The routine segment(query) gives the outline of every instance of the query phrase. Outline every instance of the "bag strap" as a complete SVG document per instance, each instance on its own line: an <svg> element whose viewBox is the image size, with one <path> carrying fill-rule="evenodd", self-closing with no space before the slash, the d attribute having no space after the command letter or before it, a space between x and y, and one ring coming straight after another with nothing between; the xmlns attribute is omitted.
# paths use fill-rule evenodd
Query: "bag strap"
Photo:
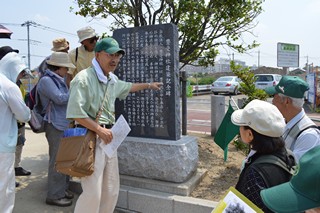
<svg viewBox="0 0 320 213"><path fill-rule="evenodd" d="M292 151L294 147L295 146L297 139L300 135L301 133L310 128L320 129L317 127L319 126L313 125L311 125L304 128L305 129L299 130L301 131L297 133L294 140L291 145L290 148Z"/></svg>
<svg viewBox="0 0 320 213"><path fill-rule="evenodd" d="M264 163L277 165L278 166L287 172L292 175L296 173L296 166L294 166L288 167L286 163L281 159L278 157L274 155L263 155L254 161L253 165L255 164L259 164ZM290 153L288 153L288 156L290 156L290 155L294 157L294 155Z"/></svg>
<svg viewBox="0 0 320 213"><path fill-rule="evenodd" d="M78 56L78 46L76 49L75 62L77 62Z"/></svg>
<svg viewBox="0 0 320 213"><path fill-rule="evenodd" d="M296 139L299 137L302 132L310 128L320 129L319 128L317 125L312 125L310 126L309 126L303 129L299 132L295 138Z"/></svg>
<svg viewBox="0 0 320 213"><path fill-rule="evenodd" d="M104 97L99 110L96 116L95 122L96 120L97 124L99 119L100 118L103 110L103 106L107 96L107 88L108 88L107 86L105 92Z"/></svg>

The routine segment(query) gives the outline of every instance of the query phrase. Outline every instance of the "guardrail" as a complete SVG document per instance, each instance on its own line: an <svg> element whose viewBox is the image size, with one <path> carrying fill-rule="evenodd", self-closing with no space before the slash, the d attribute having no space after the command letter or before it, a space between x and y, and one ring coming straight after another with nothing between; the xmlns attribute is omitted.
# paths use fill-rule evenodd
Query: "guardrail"
<svg viewBox="0 0 320 213"><path fill-rule="evenodd" d="M211 85L195 85L193 86L192 87L192 93L195 95L207 94L211 93Z"/></svg>

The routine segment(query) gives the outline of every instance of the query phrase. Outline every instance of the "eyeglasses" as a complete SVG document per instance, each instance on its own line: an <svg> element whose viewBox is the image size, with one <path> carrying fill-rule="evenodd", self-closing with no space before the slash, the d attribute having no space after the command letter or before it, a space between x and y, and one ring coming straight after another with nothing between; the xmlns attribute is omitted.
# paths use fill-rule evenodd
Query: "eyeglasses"
<svg viewBox="0 0 320 213"><path fill-rule="evenodd" d="M109 57L113 59L118 59L118 60L122 58L124 56L120 53L117 53L111 54L104 52L104 54L105 54Z"/></svg>
<svg viewBox="0 0 320 213"><path fill-rule="evenodd" d="M98 37L94 37L90 39L89 42L91 44L95 43L93 42L98 42L96 41L100 38Z"/></svg>

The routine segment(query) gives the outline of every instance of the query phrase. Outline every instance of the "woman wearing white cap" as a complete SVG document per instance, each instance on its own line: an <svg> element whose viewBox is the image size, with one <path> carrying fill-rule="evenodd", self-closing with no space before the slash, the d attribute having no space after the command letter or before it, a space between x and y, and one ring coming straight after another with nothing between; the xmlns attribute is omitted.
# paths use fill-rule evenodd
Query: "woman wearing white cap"
<svg viewBox="0 0 320 213"><path fill-rule="evenodd" d="M242 141L249 144L251 150L244 163L236 188L240 192L265 212L272 212L264 205L260 196L260 191L267 188L289 181L292 175L289 171L291 167L295 165L295 161L293 155L289 156L285 147L284 142L281 137L283 133L286 124L282 115L278 109L273 105L267 102L259 100L254 100L246 105L244 109L237 110L232 114L231 119L234 124L240 126L240 133ZM271 155L274 162L270 163L263 159L270 158ZM275 162L280 163L283 167L275 164Z"/></svg>
<svg viewBox="0 0 320 213"><path fill-rule="evenodd" d="M44 118L47 122L45 126L45 133L49 146L49 157L48 180L48 189L46 203L50 205L63 206L70 206L72 203L73 194L67 191L68 187L69 177L56 171L54 167L60 140L63 135L64 130L68 128L70 121L66 119L66 112L69 95L69 91L64 79L69 68L74 68L67 53L63 52L54 52L47 61L48 68L45 72L44 76L40 79L37 85L37 89L42 107L42 113L45 113Z"/></svg>

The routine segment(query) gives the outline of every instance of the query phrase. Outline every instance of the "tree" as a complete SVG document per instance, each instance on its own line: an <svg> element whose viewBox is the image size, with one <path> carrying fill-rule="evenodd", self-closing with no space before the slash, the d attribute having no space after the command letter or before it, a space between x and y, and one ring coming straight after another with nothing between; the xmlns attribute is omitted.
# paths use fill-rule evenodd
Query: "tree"
<svg viewBox="0 0 320 213"><path fill-rule="evenodd" d="M263 90L256 88L254 82L255 84L256 79L253 72L251 72L249 67L244 68L240 65L236 65L233 60L232 62L231 60L230 67L232 71L237 77L241 79L241 83L240 84L241 86L239 90L241 93L247 96L242 107L243 108L246 104L255 99L263 100L267 100L268 96L268 94Z"/></svg>
<svg viewBox="0 0 320 213"><path fill-rule="evenodd" d="M86 17L90 16L97 18L112 18L113 22L110 26L110 31L118 28L135 27L167 23L171 23L178 26L179 33L180 55L181 68L188 64L192 64L197 61L196 65L201 66L205 66L214 65L215 58L219 53L218 46L227 46L241 53L259 46L255 40L250 44L245 43L242 39L243 33L251 33L256 24L254 22L256 18L262 11L261 3L265 0L78 0L77 2L79 9L76 14Z"/></svg>

